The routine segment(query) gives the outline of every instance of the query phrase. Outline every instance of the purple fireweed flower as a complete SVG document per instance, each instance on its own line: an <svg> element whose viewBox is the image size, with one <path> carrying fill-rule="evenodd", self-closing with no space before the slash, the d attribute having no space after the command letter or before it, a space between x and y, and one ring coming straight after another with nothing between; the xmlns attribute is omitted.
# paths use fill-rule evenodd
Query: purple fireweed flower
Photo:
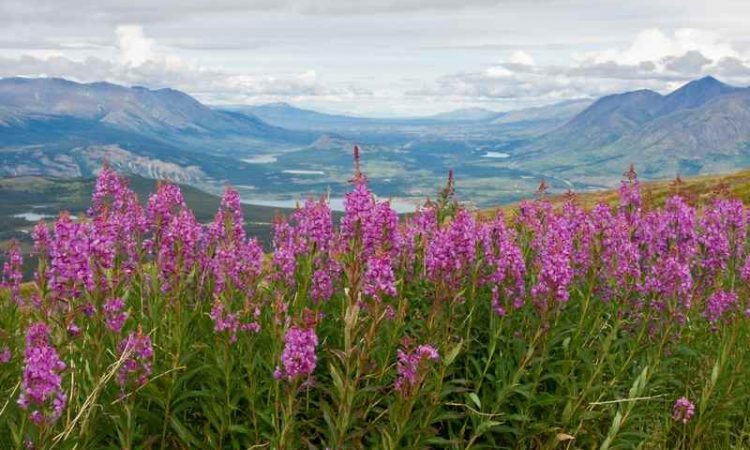
<svg viewBox="0 0 750 450"><path fill-rule="evenodd" d="M237 315L232 313L226 314L223 304L218 299L214 303L210 313L210 316L214 322L214 332L219 333L228 332L230 337L229 341L232 343L236 342L237 338L237 332L239 328L239 319Z"/></svg>
<svg viewBox="0 0 750 450"><path fill-rule="evenodd" d="M411 352L407 352L400 348L397 352L397 378L394 383L394 388L398 391L405 397L410 396L419 383L421 377L426 369L426 362L431 360L437 362L440 358L438 352L432 345L421 345Z"/></svg>
<svg viewBox="0 0 750 450"><path fill-rule="evenodd" d="M493 285L493 309L499 313L506 310L500 303L501 293L511 300L513 307L517 309L524 305L525 293L525 285L524 276L526 269L521 250L515 243L515 233L507 227L503 213L499 211L493 221L482 226L480 238L485 259L486 267L489 272L486 282ZM499 286L503 286L502 291Z"/></svg>
<svg viewBox="0 0 750 450"><path fill-rule="evenodd" d="M688 398L684 396L675 401L673 408L673 420L679 422L683 424L687 424L693 417L695 413L695 406Z"/></svg>
<svg viewBox="0 0 750 450"><path fill-rule="evenodd" d="M273 247L272 264L274 271L272 279L284 281L288 286L293 287L296 282L295 277L297 265L297 257L304 247L298 242L298 236L293 227L285 220L279 217L274 221L273 230Z"/></svg>
<svg viewBox="0 0 750 450"><path fill-rule="evenodd" d="M747 282L750 281L750 254L749 254L746 259L744 264L741 270L741 276L743 280Z"/></svg>
<svg viewBox="0 0 750 450"><path fill-rule="evenodd" d="M375 200L373 195L369 190L364 182L356 183L354 189L345 195L344 204L345 213L341 220L340 232L344 240L348 241L354 238L357 233L362 233L363 224L367 222L375 206Z"/></svg>
<svg viewBox="0 0 750 450"><path fill-rule="evenodd" d="M622 214L630 220L640 216L642 205L642 199L639 180L635 179L627 181L623 180L619 189L619 209Z"/></svg>
<svg viewBox="0 0 750 450"><path fill-rule="evenodd" d="M391 256L395 256L398 251L400 240L398 225L398 215L390 206L390 202L386 201L377 203L368 218L362 225L362 232L363 254L369 256L381 251L388 252Z"/></svg>
<svg viewBox="0 0 750 450"><path fill-rule="evenodd" d="M674 196L668 199L663 209L651 211L644 216L643 227L639 230L642 234L641 238L646 245L646 256L654 260L670 253L676 255L682 260L686 260L692 257L697 250L696 215L695 209L689 206L682 197Z"/></svg>
<svg viewBox="0 0 750 450"><path fill-rule="evenodd" d="M389 202L378 202L365 183L355 184L354 190L347 194L344 201L345 213L341 221L340 234L344 250L350 250L353 238L360 237L363 256L367 257L379 251L384 250L395 255L398 250L399 237L398 228L398 215L390 206Z"/></svg>
<svg viewBox="0 0 750 450"><path fill-rule="evenodd" d="M746 230L744 205L738 200L730 200L716 199L704 211L699 223L700 232L697 236L703 255L701 267L709 278L718 272L726 269L731 258L738 259L742 257Z"/></svg>
<svg viewBox="0 0 750 450"><path fill-rule="evenodd" d="M254 295L256 284L261 274L263 262L263 250L256 239L248 239L245 234L243 213L238 192L231 188L227 188L213 222L208 227L204 241L204 256L201 269L213 275L213 293L215 298L221 299L224 294L238 292L249 297ZM223 309L231 309L230 305L223 305ZM230 318L232 313L228 313Z"/></svg>
<svg viewBox="0 0 750 450"><path fill-rule="evenodd" d="M540 234L535 236L532 244L537 256L535 263L537 273L536 282L531 289L531 296L537 306L546 309L546 301L551 299L557 302L566 303L569 298L569 288L574 276L573 261L573 241L568 221L563 217L548 215L541 225Z"/></svg>
<svg viewBox="0 0 750 450"><path fill-rule="evenodd" d="M428 276L434 281L443 280L453 287L457 287L463 278L469 275L471 269L476 260L479 231L474 215L464 209L460 209L450 223L436 232L433 238L428 244L425 254L425 265Z"/></svg>
<svg viewBox="0 0 750 450"><path fill-rule="evenodd" d="M211 243L220 243L226 246L230 246L235 243L240 243L246 241L246 236L244 228L244 217L239 195L237 191L230 187L226 187L217 212L212 223L207 227L208 238Z"/></svg>
<svg viewBox="0 0 750 450"><path fill-rule="evenodd" d="M222 245L217 249L210 264L210 268L214 276L214 294L219 295L229 289L234 289L249 295L253 292L255 285L262 271L263 255L263 250L255 238L244 241L237 241L233 246L229 247Z"/></svg>
<svg viewBox="0 0 750 450"><path fill-rule="evenodd" d="M156 251L156 258L161 284L161 291L166 292L180 284L184 279L188 277L201 262L201 243L203 228L197 221L193 213L188 209L183 209L171 218L163 228L159 247Z"/></svg>
<svg viewBox="0 0 750 450"><path fill-rule="evenodd" d="M535 237L544 235L544 231L545 225L553 214L553 209L551 203L545 200L525 201L520 202L518 210L518 215L516 219L517 224L523 229Z"/></svg>
<svg viewBox="0 0 750 450"><path fill-rule="evenodd" d="M432 238L438 229L437 216L437 210L433 207L425 207L417 210L413 215L408 218L402 228L401 235L400 257L407 265L411 271L418 257L418 252L425 249L427 244Z"/></svg>
<svg viewBox="0 0 750 450"><path fill-rule="evenodd" d="M124 355L124 360L118 372L116 379L117 384L124 390L127 386L139 387L145 384L152 372L153 354L153 349L150 337L143 334L140 329L136 332L132 332L118 345L118 349L121 359Z"/></svg>
<svg viewBox="0 0 750 450"><path fill-rule="evenodd" d="M738 305L738 298L735 292L717 291L708 298L703 315L711 325L716 325L726 313Z"/></svg>
<svg viewBox="0 0 750 450"><path fill-rule="evenodd" d="M219 299L215 300L209 315L214 323L214 331L217 333L226 333L229 337L229 342L233 343L237 341L239 331L252 332L256 333L260 331L260 325L257 321L241 322L241 315L247 316L249 312L243 311L240 313L226 313L224 304ZM259 315L260 311L257 307L252 318L254 319Z"/></svg>
<svg viewBox="0 0 750 450"><path fill-rule="evenodd" d="M400 239L398 224L398 215L390 206L389 201L379 202L368 188L366 179L359 169L359 149L355 145L355 176L353 180L354 188L351 192L347 193L344 200L345 213L341 220L338 246L338 250L344 252L352 251L354 245L362 245L358 250L363 258L367 258L379 252L387 252L393 257L397 256Z"/></svg>
<svg viewBox="0 0 750 450"><path fill-rule="evenodd" d="M572 241L572 261L575 277L581 277L585 276L592 264L592 255L593 239L595 232L595 225L593 219L590 214L577 205L573 199L564 204L562 212L562 216L567 224Z"/></svg>
<svg viewBox="0 0 750 450"><path fill-rule="evenodd" d="M105 321L108 328L116 333L119 333L124 325L128 317L128 313L124 311L125 307L125 302L120 298L118 297L107 300L104 304L102 309L105 316Z"/></svg>
<svg viewBox="0 0 750 450"><path fill-rule="evenodd" d="M328 262L331 267L321 267L321 262L316 262L317 269L313 273L310 290L310 298L315 302L321 302L329 300L333 294L334 286L334 280L338 275L339 269L332 260Z"/></svg>
<svg viewBox="0 0 750 450"><path fill-rule="evenodd" d="M67 213L63 213L55 223L54 230L54 238L50 243L49 254L50 258L49 267L49 280L52 291L58 299L66 299L77 298L85 290L93 290L95 286L95 279L91 262L92 257L91 244L92 226L87 222L73 222Z"/></svg>
<svg viewBox="0 0 750 450"><path fill-rule="evenodd" d="M285 344L281 358L281 366L277 366L274 372L275 379L283 379L290 381L309 378L314 371L317 363L316 348L318 344L318 338L313 328L309 328L305 329L294 326L287 331L285 338Z"/></svg>
<svg viewBox="0 0 750 450"><path fill-rule="evenodd" d="M390 256L386 253L381 254L372 256L367 259L366 264L366 268L363 279L363 293L379 301L383 295L390 296L397 296L395 278Z"/></svg>
<svg viewBox="0 0 750 450"><path fill-rule="evenodd" d="M644 279L640 290L643 295L654 295L653 307L663 309L667 300L671 298L677 298L679 306L685 309L690 309L692 302L692 294L694 282L691 264L697 253L698 242L695 224L696 220L695 209L687 205L681 197L675 196L668 199L663 210L654 210L644 216L635 237L642 245Z"/></svg>
<svg viewBox="0 0 750 450"><path fill-rule="evenodd" d="M41 321L28 327L26 335L25 364L23 369L22 390L18 400L19 406L25 410L30 410L30 419L37 425L54 423L61 415L66 405L66 398L63 390L61 373L66 367L65 363L60 359L56 350L49 342L49 330L46 324Z"/></svg>
<svg viewBox="0 0 750 450"><path fill-rule="evenodd" d="M316 202L309 198L304 204L302 208L298 208L291 216L290 219L293 224L295 235L301 240L299 251L310 252L314 250L325 253L330 250L333 241L334 231L332 216L332 212L327 202L323 198Z"/></svg>
<svg viewBox="0 0 750 450"><path fill-rule="evenodd" d="M0 283L0 287L8 290L13 301L20 305L23 301L21 295L22 269L23 260L19 244L14 239L10 244L6 253L6 260L3 265L2 276Z"/></svg>
<svg viewBox="0 0 750 450"><path fill-rule="evenodd" d="M137 195L128 186L127 179L119 176L105 165L98 177L92 199L92 205L87 214L93 219L95 231L92 247L98 263L105 270L113 267L116 255L121 254L127 275L133 271L137 262L139 249L139 237L146 232L148 224L146 214L138 199Z"/></svg>
<svg viewBox="0 0 750 450"><path fill-rule="evenodd" d="M244 228L244 216L238 191L230 187L227 187L221 200L220 205L220 212L224 212L224 221L231 220L225 227L228 233L231 231L231 238L236 242L240 242L245 240L246 236Z"/></svg>
<svg viewBox="0 0 750 450"><path fill-rule="evenodd" d="M274 253L272 259L273 279L283 281L290 287L294 287L298 258L304 255L314 258L315 266L313 276L325 284L319 289L315 288L314 300L328 299L331 295L326 293L339 273L336 266L332 259L335 232L334 231L331 210L325 199L319 201L307 200L303 207L297 209L291 216L289 221L285 221L280 217L275 221L273 239ZM325 266L331 266L330 270L325 270Z"/></svg>
<svg viewBox="0 0 750 450"><path fill-rule="evenodd" d="M679 300L679 304L685 309L690 309L692 305L692 290L694 285L689 263L680 260L680 258L674 255L667 255L650 266L649 272L646 276L643 287L645 292L654 295L658 302L662 302L669 298L675 297ZM663 304L655 304L656 307L663 307Z"/></svg>
<svg viewBox="0 0 750 450"><path fill-rule="evenodd" d="M158 182L157 187L157 191L149 197L146 212L147 223L155 232L158 236L160 228L165 224L168 223L171 217L187 207L179 186L167 183Z"/></svg>
<svg viewBox="0 0 750 450"><path fill-rule="evenodd" d="M613 216L611 208L605 204L600 203L593 208L591 215L593 223L594 233L599 239L601 251L597 267L597 288L603 300L609 300L614 292L626 292L630 289L635 288L641 277L641 255L638 242L631 237L634 231L633 222L621 212Z"/></svg>
<svg viewBox="0 0 750 450"><path fill-rule="evenodd" d="M67 325L66 330L67 332L70 337L76 337L80 335L81 331L80 327L74 322L71 322Z"/></svg>
<svg viewBox="0 0 750 450"><path fill-rule="evenodd" d="M34 227L31 233L32 238L34 242L34 249L37 255L45 255L48 251L51 241L49 228L45 222L41 219Z"/></svg>

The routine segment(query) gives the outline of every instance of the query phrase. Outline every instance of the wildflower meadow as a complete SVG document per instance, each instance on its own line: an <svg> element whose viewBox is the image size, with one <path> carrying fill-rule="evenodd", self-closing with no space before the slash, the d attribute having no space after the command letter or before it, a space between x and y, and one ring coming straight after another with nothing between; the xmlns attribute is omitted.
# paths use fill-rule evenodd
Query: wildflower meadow
<svg viewBox="0 0 750 450"><path fill-rule="evenodd" d="M271 250L246 234L238 192L227 187L213 222L199 224L176 185L163 182L144 204L128 187L127 180L105 166L98 179L87 216L74 218L64 212L52 223L40 222L34 229L35 278L21 279L22 254L17 244L7 248L0 302L0 448L53 449L731 449L750 448L750 259L748 206L719 192L703 206L675 194L660 207L646 207L635 174L621 183L619 204L582 209L570 195L562 207L554 207L544 195L493 215L472 210L455 200L452 177L436 198L403 218L370 191L358 163L342 219L335 221L326 199L310 199L274 224Z"/></svg>

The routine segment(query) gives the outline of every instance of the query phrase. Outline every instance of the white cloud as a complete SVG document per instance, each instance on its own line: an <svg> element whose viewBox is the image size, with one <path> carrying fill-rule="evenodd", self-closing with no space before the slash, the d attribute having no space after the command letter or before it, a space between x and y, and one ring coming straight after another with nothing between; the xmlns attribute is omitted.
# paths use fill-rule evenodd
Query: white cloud
<svg viewBox="0 0 750 450"><path fill-rule="evenodd" d="M326 85L314 70L273 74L237 73L205 67L163 50L154 39L147 37L141 25L122 25L115 28L116 54L111 58L90 57L83 59L69 58L61 51L30 50L18 58L5 58L0 55L0 76L39 76L68 78L81 82L106 81L128 85L142 85L152 87L171 87L195 94L204 101L228 103L254 102L256 98L265 101L281 100L290 97L302 98L306 97L365 96L370 94L368 90L349 86L330 87Z"/></svg>
<svg viewBox="0 0 750 450"><path fill-rule="evenodd" d="M572 54L568 64L538 64L525 52L517 50L502 62L473 72L460 72L440 77L433 86L411 91L411 95L426 96L438 95L489 99L519 99L549 101L565 98L592 97L634 89L647 88L662 91L671 90L690 80L708 75L714 75L731 84L744 85L750 84L750 55L745 55L715 32L695 29L678 29L671 36L658 29L647 29L638 33L630 44L619 48L608 48L583 54Z"/></svg>
<svg viewBox="0 0 750 450"><path fill-rule="evenodd" d="M120 58L123 64L131 66L139 66L155 57L154 40L146 37L143 31L143 27L139 25L121 25L116 28L115 32L117 43L117 47L120 53Z"/></svg>
<svg viewBox="0 0 750 450"><path fill-rule="evenodd" d="M725 40L717 33L713 31L685 28L676 30L671 36L658 29L654 28L644 30L639 33L630 45L622 49L615 48L585 53L576 57L583 65L613 62L622 65L636 66L644 62L662 63L666 58L682 56L689 52L697 52L714 62L726 57L737 58L741 55Z"/></svg>
<svg viewBox="0 0 750 450"><path fill-rule="evenodd" d="M515 50L510 56L508 60L511 64L528 65L534 65L535 63L534 59L527 53L521 50Z"/></svg>

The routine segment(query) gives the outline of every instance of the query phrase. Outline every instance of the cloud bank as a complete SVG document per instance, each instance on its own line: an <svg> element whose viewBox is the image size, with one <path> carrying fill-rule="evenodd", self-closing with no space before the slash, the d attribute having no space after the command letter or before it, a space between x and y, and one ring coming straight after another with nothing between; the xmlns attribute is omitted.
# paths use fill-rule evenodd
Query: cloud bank
<svg viewBox="0 0 750 450"><path fill-rule="evenodd" d="M433 86L408 92L412 96L448 95L458 97L466 97L506 99L510 98L559 99L582 97L591 97L638 88L649 88L662 91L671 90L687 81L707 75L716 76L729 83L741 85L750 85L750 56L742 53L714 32L691 29L678 29L671 36L658 29L647 29L638 33L630 44L622 48L613 48L571 55L571 63L552 65L536 64L532 56L522 51L515 51L506 59L481 70L458 72L440 77Z"/></svg>
<svg viewBox="0 0 750 450"><path fill-rule="evenodd" d="M750 85L750 40L746 33L750 2L735 0L641 0L361 0L161 0L155 1L69 0L62 9L59 2L50 0L5 0L0 3L0 76L57 76L85 82L103 80L121 84L178 88L206 102L219 104L282 101L326 111L385 116L430 114L458 108L476 107L503 110L643 88L667 91L689 80L711 74L728 83Z"/></svg>

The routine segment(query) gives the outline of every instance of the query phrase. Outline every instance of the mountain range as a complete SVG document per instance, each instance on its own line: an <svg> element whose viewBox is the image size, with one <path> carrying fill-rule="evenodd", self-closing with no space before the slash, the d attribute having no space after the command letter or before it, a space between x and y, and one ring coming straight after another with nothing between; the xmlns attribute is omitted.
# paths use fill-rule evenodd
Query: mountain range
<svg viewBox="0 0 750 450"><path fill-rule="evenodd" d="M645 89L603 97L597 100L582 99L506 112L472 108L414 118L370 118L317 112L282 103L260 105L209 106L178 90L120 86L104 82L84 84L56 78L0 78L0 176L35 176L86 177L95 174L105 158L118 170L153 178L167 178L217 193L226 182L242 187L247 194L265 201L290 200L326 191L337 197L347 191L351 170L351 145L360 143L365 155L365 168L375 189L394 198L414 199L433 194L450 167L457 171L459 193L484 205L513 201L530 193L542 177L556 189L590 190L614 185L631 162L645 179L722 172L750 165L750 88L729 86L709 76L690 82L667 95Z"/></svg>
<svg viewBox="0 0 750 450"><path fill-rule="evenodd" d="M569 120L592 103L590 99L576 99L540 107L527 108L503 112L498 112L483 108L464 108L422 117L388 118L376 118L324 113L296 107L284 102L245 106L230 106L225 108L229 110L248 113L270 124L289 129L341 133L373 134L420 132L424 133L434 129L491 130L499 134L506 134L514 130L522 130L524 134L536 134L553 129Z"/></svg>
<svg viewBox="0 0 750 450"><path fill-rule="evenodd" d="M45 175L68 177L90 176L96 172L106 157L119 170L156 178L166 178L197 185L205 185L244 176L243 166L238 167L234 156L253 153L270 145L282 148L294 148L314 142L318 134L283 129L270 125L251 115L230 111L220 111L204 105L185 93L172 89L149 89L142 87L127 87L103 82L83 84L56 78L0 78L0 166L0 176Z"/></svg>
<svg viewBox="0 0 750 450"><path fill-rule="evenodd" d="M750 88L729 86L709 76L688 83L665 96L651 90L640 90L603 97L560 127L518 147L514 164L518 167L528 167L581 181L611 185L613 176L634 162L644 176L651 179L703 173L716 173L750 165Z"/></svg>
<svg viewBox="0 0 750 450"><path fill-rule="evenodd" d="M165 135L164 140L189 136L223 137L227 135L252 136L262 139L287 141L297 139L303 141L302 135L273 127L251 115L215 110L204 105L185 93L169 88L153 90L142 87L126 87L104 82L82 84L62 79L50 78L5 78L0 81L0 125L20 127L36 121L48 121L57 118L67 118L87 121L91 124L125 130L145 135Z"/></svg>

